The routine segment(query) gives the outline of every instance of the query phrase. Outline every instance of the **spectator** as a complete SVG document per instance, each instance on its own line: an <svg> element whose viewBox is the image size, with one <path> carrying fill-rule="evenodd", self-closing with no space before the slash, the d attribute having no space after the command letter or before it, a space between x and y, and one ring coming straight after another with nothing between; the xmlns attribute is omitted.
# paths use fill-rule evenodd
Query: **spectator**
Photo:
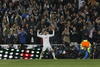
<svg viewBox="0 0 100 67"><path fill-rule="evenodd" d="M63 38L61 39L63 39L63 43L67 45L68 47L70 43L70 36L69 29L65 28L63 32L62 33Z"/></svg>
<svg viewBox="0 0 100 67"><path fill-rule="evenodd" d="M24 29L22 28L23 29L19 30L18 35L19 43L23 44L27 43L26 39L27 35Z"/></svg>
<svg viewBox="0 0 100 67"><path fill-rule="evenodd" d="M27 37L29 38L27 40L29 44L32 43L32 44L35 43L35 39L33 29L30 29Z"/></svg>
<svg viewBox="0 0 100 67"><path fill-rule="evenodd" d="M31 43L30 40L31 39L30 36L31 36L30 32L33 32L34 38L34 43L38 43L38 38L36 36L37 29L43 30L41 29L45 28L49 31L51 30L48 28L52 28L55 29L55 33L56 35L51 39L49 40L52 40L52 43L63 43L62 37L63 38L64 36L64 41L65 39L67 43L66 37L64 32L64 29L68 27L69 29L69 33L67 32L66 34L68 34L68 38L70 42L75 42L79 43L84 39L88 39L92 41L95 36L99 34L95 33L97 34L94 33L100 30L100 16L99 18L100 12L100 3L95 0L89 0L89 2L86 0L84 1L86 1L83 6L79 9L78 10L78 5L77 1L79 0L0 0L0 31L2 35L0 37L3 40L0 40L1 41L3 41L0 43L8 43L8 40L10 35L14 36L14 42L12 43ZM32 29L31 31L29 30Z"/></svg>

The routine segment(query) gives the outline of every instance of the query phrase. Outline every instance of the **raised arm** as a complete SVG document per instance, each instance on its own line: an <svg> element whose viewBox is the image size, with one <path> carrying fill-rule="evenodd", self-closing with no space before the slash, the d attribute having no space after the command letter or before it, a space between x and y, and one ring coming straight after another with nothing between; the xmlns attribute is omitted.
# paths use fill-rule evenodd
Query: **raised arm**
<svg viewBox="0 0 100 67"><path fill-rule="evenodd" d="M53 37L55 32L54 33L54 29L52 34L49 34L50 37Z"/></svg>
<svg viewBox="0 0 100 67"><path fill-rule="evenodd" d="M42 35L39 34L39 31L41 30L37 30L37 36L42 38Z"/></svg>

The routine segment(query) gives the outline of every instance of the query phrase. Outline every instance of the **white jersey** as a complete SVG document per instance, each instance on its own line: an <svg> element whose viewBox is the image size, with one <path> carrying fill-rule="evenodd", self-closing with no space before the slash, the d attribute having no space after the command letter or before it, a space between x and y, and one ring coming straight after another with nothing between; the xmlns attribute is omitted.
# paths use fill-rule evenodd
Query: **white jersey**
<svg viewBox="0 0 100 67"><path fill-rule="evenodd" d="M37 36L43 39L43 51L47 50L45 49L52 50L52 48L50 44L49 38L54 36L54 32L53 30L53 34L42 35L38 33L40 32L37 32Z"/></svg>
<svg viewBox="0 0 100 67"><path fill-rule="evenodd" d="M54 36L54 32L53 30L53 34L42 35L38 33L40 32L37 32L37 36L43 39L43 45L51 44L50 43L49 38Z"/></svg>

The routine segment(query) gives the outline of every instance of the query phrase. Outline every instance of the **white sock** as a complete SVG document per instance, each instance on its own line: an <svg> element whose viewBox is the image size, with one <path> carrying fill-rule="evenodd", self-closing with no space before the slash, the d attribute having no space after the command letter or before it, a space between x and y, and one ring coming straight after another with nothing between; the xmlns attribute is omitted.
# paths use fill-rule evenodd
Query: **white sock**
<svg viewBox="0 0 100 67"><path fill-rule="evenodd" d="M55 54L56 53L52 52L52 55L54 59L56 59Z"/></svg>
<svg viewBox="0 0 100 67"><path fill-rule="evenodd" d="M39 59L42 59L43 55L43 53L41 53Z"/></svg>

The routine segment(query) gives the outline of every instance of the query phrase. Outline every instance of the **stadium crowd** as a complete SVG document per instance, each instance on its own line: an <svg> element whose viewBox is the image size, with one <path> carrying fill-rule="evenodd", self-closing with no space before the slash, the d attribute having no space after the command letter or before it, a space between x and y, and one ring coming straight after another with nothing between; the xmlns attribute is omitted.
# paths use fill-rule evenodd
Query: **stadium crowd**
<svg viewBox="0 0 100 67"><path fill-rule="evenodd" d="M78 6L78 0L0 0L0 43L3 44L15 44L19 43L23 44L27 43L28 44L34 44L42 43L42 40L36 36L38 35L36 34L38 29L42 32L45 30L46 30L50 33L52 33L52 29L56 30L55 31L55 36L50 39L51 43L56 44L63 43L68 45L68 44L72 42L76 42L80 43L82 40L86 39L90 41L91 43L95 42L100 43L100 3L98 2L92 5L86 2L84 2L84 7L83 5L80 9Z"/></svg>

